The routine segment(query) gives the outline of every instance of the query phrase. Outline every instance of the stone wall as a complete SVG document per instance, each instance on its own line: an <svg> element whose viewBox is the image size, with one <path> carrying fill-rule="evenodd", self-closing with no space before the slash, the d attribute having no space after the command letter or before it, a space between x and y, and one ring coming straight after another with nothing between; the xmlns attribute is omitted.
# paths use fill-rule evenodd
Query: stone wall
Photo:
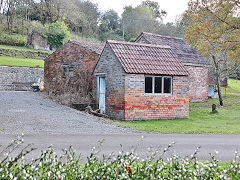
<svg viewBox="0 0 240 180"><path fill-rule="evenodd" d="M105 76L106 90L106 114L113 119L117 119L120 120L124 119L124 95L125 77L124 79L125 73L122 67L122 66L113 53L108 44L107 44L103 51L98 63L95 69L95 75L100 75Z"/></svg>
<svg viewBox="0 0 240 180"><path fill-rule="evenodd" d="M189 91L188 76L173 76L173 90L172 94L168 95L164 94L149 94L145 93L145 76L141 74L142 75L134 74L127 74L125 78L125 120L145 120L164 119L187 118L189 117Z"/></svg>
<svg viewBox="0 0 240 180"><path fill-rule="evenodd" d="M44 75L45 89L51 97L63 104L70 105L74 103L89 103L95 100L91 93L95 91L95 85L93 82L93 70L95 67L99 57L99 54L96 53L77 45L73 43L66 43L62 48L56 51L51 55L45 59L44 71ZM67 63L74 64L73 69L73 74L70 78L70 76L63 77L63 64Z"/></svg>
<svg viewBox="0 0 240 180"><path fill-rule="evenodd" d="M187 69L190 75L189 76L189 93L190 101L193 102L203 102L207 100L208 98L209 80L209 69L208 67L194 66L185 66Z"/></svg>
<svg viewBox="0 0 240 180"><path fill-rule="evenodd" d="M31 90L31 89L30 85L39 81L43 81L43 77L44 71L42 68L38 68L20 67L16 67L0 66L0 91L5 91L9 90L14 91Z"/></svg>
<svg viewBox="0 0 240 180"><path fill-rule="evenodd" d="M18 50L12 49L8 49L0 48L0 55L3 56L18 57L22 58L39 59L43 60L44 59L50 55L52 53L50 52L46 52L48 51L44 52L40 51L38 52L30 51Z"/></svg>

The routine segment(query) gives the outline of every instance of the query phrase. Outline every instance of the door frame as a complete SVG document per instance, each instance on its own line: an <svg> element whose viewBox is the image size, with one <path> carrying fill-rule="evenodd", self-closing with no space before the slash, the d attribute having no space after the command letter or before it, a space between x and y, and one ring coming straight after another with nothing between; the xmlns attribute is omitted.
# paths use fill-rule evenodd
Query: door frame
<svg viewBox="0 0 240 180"><path fill-rule="evenodd" d="M106 84L105 75L103 74L99 75L97 75L97 103L101 113L105 113L106 107ZM101 96L100 92L101 94L101 83L102 81L100 80L104 80L105 87L103 88L105 88L104 93L104 105L103 109L100 105L100 103L103 101L100 101Z"/></svg>

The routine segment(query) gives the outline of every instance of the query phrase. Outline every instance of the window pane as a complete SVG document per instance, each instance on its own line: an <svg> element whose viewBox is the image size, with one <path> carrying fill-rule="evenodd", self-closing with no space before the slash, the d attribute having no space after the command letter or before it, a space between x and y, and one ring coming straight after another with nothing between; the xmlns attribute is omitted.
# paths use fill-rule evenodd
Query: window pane
<svg viewBox="0 0 240 180"><path fill-rule="evenodd" d="M68 72L67 66L66 68L64 65L62 75L63 77L67 76Z"/></svg>
<svg viewBox="0 0 240 180"><path fill-rule="evenodd" d="M152 77L145 77L145 93L152 93Z"/></svg>
<svg viewBox="0 0 240 180"><path fill-rule="evenodd" d="M73 74L74 70L74 67L70 66L69 67L69 77L73 77L74 73Z"/></svg>
<svg viewBox="0 0 240 180"><path fill-rule="evenodd" d="M162 93L162 77L155 77L155 84L154 93Z"/></svg>
<svg viewBox="0 0 240 180"><path fill-rule="evenodd" d="M171 93L171 77L164 77L164 93Z"/></svg>

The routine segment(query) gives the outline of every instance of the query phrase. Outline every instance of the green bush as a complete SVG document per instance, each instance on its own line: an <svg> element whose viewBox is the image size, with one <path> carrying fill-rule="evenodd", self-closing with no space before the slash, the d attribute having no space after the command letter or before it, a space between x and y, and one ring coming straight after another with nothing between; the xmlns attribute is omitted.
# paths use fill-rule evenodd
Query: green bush
<svg viewBox="0 0 240 180"><path fill-rule="evenodd" d="M0 44L6 45L19 46L25 46L25 45L27 42L27 37L23 35L18 34L14 34L0 33Z"/></svg>
<svg viewBox="0 0 240 180"><path fill-rule="evenodd" d="M65 23L63 22L57 21L57 22L50 24L46 26L46 37L48 41L49 45L50 43L51 48L58 48L62 46L64 42L65 42L69 39L70 35L70 33Z"/></svg>
<svg viewBox="0 0 240 180"><path fill-rule="evenodd" d="M160 151L149 148L146 152L146 159L140 158L136 153L136 148L135 148L129 152L125 152L122 150L117 154L102 155L100 158L99 151L101 144L97 149L93 148L91 154L87 158L87 163L79 163L80 157L79 155L78 157L71 147L67 150L63 150L63 154L59 157L50 146L46 151L42 151L39 158L25 161L24 157L34 150L31 146L21 147L23 141L21 136L19 139L14 140L11 144L5 147L0 152L0 175L1 179L92 179L90 180L99 179L217 179L240 179L240 169L239 154L235 151L235 158L232 162L226 163L219 162L215 157L219 153L215 151L215 155L211 155L211 160L203 162L197 160L198 149L189 156L184 158L172 153L171 148L172 144ZM20 152L11 157L11 154L16 151ZM173 154L168 159L166 156L166 152L168 155Z"/></svg>

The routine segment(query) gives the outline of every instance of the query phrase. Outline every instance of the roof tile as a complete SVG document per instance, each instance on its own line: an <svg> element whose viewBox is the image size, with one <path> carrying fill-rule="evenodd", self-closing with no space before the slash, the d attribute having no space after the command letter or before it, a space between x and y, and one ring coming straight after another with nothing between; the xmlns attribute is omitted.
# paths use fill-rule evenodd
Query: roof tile
<svg viewBox="0 0 240 180"><path fill-rule="evenodd" d="M163 46L147 44L133 43L116 41L112 41L107 41L107 42L119 60L123 67L127 74L128 73L153 74L164 75L189 75L186 69L177 55L173 52L169 46Z"/></svg>
<svg viewBox="0 0 240 180"><path fill-rule="evenodd" d="M142 32L138 38L136 40L137 43L140 38L140 37L144 37L150 44L162 45L166 45L170 46L179 58L185 63L189 63L205 65L210 65L209 61L201 55L194 49L183 40L184 39L174 37L164 36L161 35L144 32Z"/></svg>

